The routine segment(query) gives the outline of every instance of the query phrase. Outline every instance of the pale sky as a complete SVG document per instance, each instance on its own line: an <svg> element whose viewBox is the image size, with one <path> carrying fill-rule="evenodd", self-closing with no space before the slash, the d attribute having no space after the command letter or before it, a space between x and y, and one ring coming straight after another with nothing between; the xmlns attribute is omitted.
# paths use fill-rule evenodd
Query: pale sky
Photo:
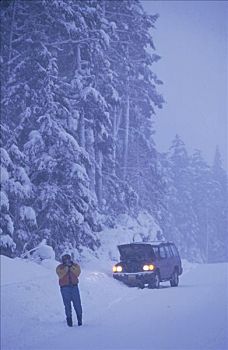
<svg viewBox="0 0 228 350"><path fill-rule="evenodd" d="M190 154L196 148L202 150L203 155L210 165L213 159L216 145L218 145L222 154L224 167L228 168L227 162L228 146L227 142L228 128L228 90L227 86L228 78L228 39L227 34L228 12L228 2L224 1L160 1L146 0L142 2L146 11L152 14L159 13L160 16L156 23L156 30L152 30L156 51L162 58L158 63L154 64L153 70L164 83L159 90L167 101L162 110L157 111L157 116L155 140L159 151L167 151L171 141L177 132L183 140Z"/></svg>

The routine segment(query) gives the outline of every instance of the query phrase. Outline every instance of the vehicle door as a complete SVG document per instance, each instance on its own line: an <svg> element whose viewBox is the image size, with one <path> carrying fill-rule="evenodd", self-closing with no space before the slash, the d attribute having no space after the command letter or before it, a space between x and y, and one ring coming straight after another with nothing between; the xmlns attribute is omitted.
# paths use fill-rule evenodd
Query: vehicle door
<svg viewBox="0 0 228 350"><path fill-rule="evenodd" d="M160 259L159 250L159 246L153 246L152 248L153 252L153 256L152 261L159 270L160 268Z"/></svg>
<svg viewBox="0 0 228 350"><path fill-rule="evenodd" d="M167 257L167 276L168 278L171 277L172 273L173 273L175 264L175 260L172 250L171 250L169 245L167 244L166 246L165 244L165 248Z"/></svg>
<svg viewBox="0 0 228 350"><path fill-rule="evenodd" d="M163 280L168 278L168 272L167 257L166 250L164 246L165 245L160 245L159 248L159 266L161 278Z"/></svg>
<svg viewBox="0 0 228 350"><path fill-rule="evenodd" d="M180 273L182 270L181 260L177 249L175 245L173 244L171 244L170 247L173 253L174 257L174 263L176 267L177 265Z"/></svg>

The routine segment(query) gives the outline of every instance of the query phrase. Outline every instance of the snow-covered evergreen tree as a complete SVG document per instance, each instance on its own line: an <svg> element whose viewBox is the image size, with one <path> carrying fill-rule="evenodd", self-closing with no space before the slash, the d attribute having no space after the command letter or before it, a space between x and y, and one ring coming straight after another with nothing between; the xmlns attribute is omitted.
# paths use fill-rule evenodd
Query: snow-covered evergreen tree
<svg viewBox="0 0 228 350"><path fill-rule="evenodd" d="M14 16L15 27L17 30L14 34L16 42L18 64L13 69L10 76L11 82L10 88L5 95L5 100L11 103L7 110L12 116L11 124L14 128L12 140L8 141L8 148L16 138L20 148L24 152L29 163L29 176L36 188L35 192L36 198L34 204L37 215L37 223L38 227L35 235L32 240L28 240L28 248L37 243L44 237L49 238L57 251L61 251L60 243L69 242L74 248L84 244L92 249L97 240L93 237L92 230L96 228L96 221L88 212L95 208L96 199L89 189L89 181L86 170L90 165L88 154L79 146L77 141L65 126L66 120L75 115L72 111L59 93L63 87L62 79L58 80L58 47L60 41L66 39L64 35L68 35L68 27L67 15L71 14L69 7L65 1L55 2L32 2L16 1L17 10ZM21 213L23 220L27 219L28 212L25 207Z"/></svg>
<svg viewBox="0 0 228 350"><path fill-rule="evenodd" d="M0 242L1 252L9 256L15 251L16 245L13 239L14 230L14 226L12 218L9 212L9 199L7 193L8 185L10 177L9 173L12 168L12 162L7 152L4 148L1 148L1 190L0 194L1 198L0 199L1 207L0 230Z"/></svg>
<svg viewBox="0 0 228 350"><path fill-rule="evenodd" d="M212 190L213 186L211 174L211 170L209 166L203 158L201 151L195 150L190 160L191 172L191 192L193 201L194 211L197 219L199 230L197 241L199 247L204 261L208 261L209 257L209 250L211 246L212 240L213 235L211 229L212 229L211 222L210 214L212 209L213 204L212 197Z"/></svg>
<svg viewBox="0 0 228 350"><path fill-rule="evenodd" d="M209 251L209 261L228 261L228 252L227 248L228 244L228 177L223 167L221 155L218 147L217 146L215 153L214 159L212 167L212 175L213 187L211 195L211 203L212 203L210 212L211 230L212 233L209 242L210 242Z"/></svg>
<svg viewBox="0 0 228 350"><path fill-rule="evenodd" d="M108 55L111 70L113 71L111 84L113 95L116 99L113 103L111 117L113 128L113 150L115 169L115 173L120 178L128 181L139 196L139 205L145 207L154 209L153 212L157 211L157 205L155 197L156 188L155 183L158 184L157 163L157 156L152 138L153 132L153 124L154 106L161 108L163 99L156 90L156 85L161 83L151 69L152 63L160 57L151 52L147 49L155 50L150 31L154 26L157 16L150 16L145 13L139 1L126 1L114 2L106 2L105 11L107 17L113 28L113 33L111 36L111 43Z"/></svg>
<svg viewBox="0 0 228 350"><path fill-rule="evenodd" d="M34 198L34 188L28 176L28 164L25 156L23 152L20 148L20 140L18 137L27 123L30 115L25 102L27 97L26 92L26 73L24 65L26 60L25 55L20 50L23 40L22 36L23 32L22 28L26 19L26 3L15 0L10 2L6 1L1 2L2 49L1 54L2 63L1 76L2 83L1 90L1 102L2 106L1 113L1 142L2 148L1 157L3 174L8 175L1 178L1 189L3 192L3 198L7 197L8 204L3 208L4 212L2 224L2 235L11 235L13 242L10 250L9 244L7 254L18 254L23 250L24 244L31 239L36 229L36 215L32 206ZM6 244L3 249L6 251ZM25 47L26 43L23 43Z"/></svg>
<svg viewBox="0 0 228 350"><path fill-rule="evenodd" d="M24 246L33 236L34 232L36 229L36 216L34 210L31 206L33 198L33 187L27 174L24 167L19 165L19 161L23 156L16 146L17 145L12 145L8 153L4 148L1 148L1 208L2 212L1 223L1 241L2 251L8 255L17 254L23 250Z"/></svg>
<svg viewBox="0 0 228 350"><path fill-rule="evenodd" d="M168 176L167 183L168 187L167 188L165 208L166 207L169 214L164 220L162 224L164 228L164 234L176 242L180 249L182 256L192 260L201 260L200 250L197 241L197 237L199 233L199 229L196 215L194 211L194 207L192 195L191 180L191 173L189 159L184 143L177 134L172 143L167 155L168 159L166 172Z"/></svg>
<svg viewBox="0 0 228 350"><path fill-rule="evenodd" d="M175 241L179 247L182 256L194 261L212 262L213 261L227 261L227 256L226 248L227 242L227 179L226 174L222 167L221 158L218 150L216 150L214 163L211 168L207 163L199 150L195 150L191 157L188 156L184 143L177 135L172 144L168 153L160 155L162 181L164 185L164 194L159 222L163 230L164 235L169 239Z"/></svg>
<svg viewBox="0 0 228 350"><path fill-rule="evenodd" d="M27 249L31 249L43 239L48 239L58 255L67 245L80 250L83 245L94 249L99 243L96 233L100 228L98 211L106 214L107 219L121 213L135 213L139 206L149 208L151 202L152 212L156 212L156 201L151 193L156 191L157 180L156 153L152 138L152 116L154 112L154 106L161 107L162 98L156 91L156 85L160 83L149 67L159 57L148 52L147 47L155 48L149 31L153 26L157 16L147 16L138 0L128 1L59 0L55 1L40 0L34 1L14 0L1 2L1 11L3 42L1 58L3 68L1 72L2 83L2 121L3 147L10 160L10 173L7 165L5 169L9 174L6 183L2 186L5 198L5 215L9 215L14 226L14 231L7 232L15 238L17 254ZM144 169L143 186L139 188L139 168ZM135 144L139 146L135 156ZM20 184L21 192L15 190ZM136 168L132 166L138 158ZM141 125L137 131L137 124Z"/></svg>

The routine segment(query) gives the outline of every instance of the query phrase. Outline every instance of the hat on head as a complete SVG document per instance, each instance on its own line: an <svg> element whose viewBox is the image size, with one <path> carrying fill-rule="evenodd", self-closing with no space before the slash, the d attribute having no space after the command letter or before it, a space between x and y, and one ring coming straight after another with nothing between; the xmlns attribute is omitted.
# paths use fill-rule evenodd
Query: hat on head
<svg viewBox="0 0 228 350"><path fill-rule="evenodd" d="M66 254L62 255L62 261L63 263L67 261L72 260L71 255L69 254Z"/></svg>

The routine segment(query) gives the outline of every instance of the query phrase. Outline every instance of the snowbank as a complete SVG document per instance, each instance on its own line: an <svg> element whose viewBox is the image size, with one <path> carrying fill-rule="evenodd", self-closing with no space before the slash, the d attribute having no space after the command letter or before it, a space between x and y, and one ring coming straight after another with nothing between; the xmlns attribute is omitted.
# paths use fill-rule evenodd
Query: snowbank
<svg viewBox="0 0 228 350"><path fill-rule="evenodd" d="M18 258L12 259L5 256L1 255L0 260L1 258L1 286L10 285L8 284L27 283L33 282L37 279L50 277L50 270L56 267L58 263L52 259L51 266L48 266L47 261L43 261L41 264L37 264L36 262L25 259Z"/></svg>
<svg viewBox="0 0 228 350"><path fill-rule="evenodd" d="M82 254L80 283L79 284L83 308L83 327L70 329L66 326L64 310L55 269L58 264L49 248L44 241L36 248L39 259L33 260L33 253L29 259L11 259L1 255L1 284L2 296L1 300L2 322L2 350L22 350L32 349L37 350L94 349L145 349L149 350L168 349L215 349L225 349L228 342L226 335L227 316L225 311L227 287L224 275L227 271L227 265L221 264L205 266L182 261L184 272L180 279L180 286L176 288L171 288L168 282L162 284L161 289L157 290L130 288L112 278L112 266L119 257L116 245L122 243L127 243L137 240L154 240L159 229L152 217L143 212L136 220L126 216L119 217L118 225L111 229L105 229L100 236L102 245L96 255L86 250ZM73 311L73 322L76 323L76 317Z"/></svg>
<svg viewBox="0 0 228 350"><path fill-rule="evenodd" d="M145 349L149 350L168 349L202 349L226 349L228 343L226 333L227 316L225 311L227 287L225 279L228 264L206 265L197 265L193 270L191 264L183 262L189 272L180 278L180 287L172 288L165 284L158 290L129 288L115 280L103 271L108 269L103 259L103 265L90 264L82 269L79 285L82 299L83 311L83 327L73 327L73 329L67 327L55 268L58 263L54 260L45 260L38 264L28 260L12 259L1 256L1 263L2 272L1 302L2 350L22 350L32 349L37 350L94 349L104 350L111 349ZM76 319L73 311L73 320L75 325Z"/></svg>
<svg viewBox="0 0 228 350"><path fill-rule="evenodd" d="M156 236L158 231L160 231L160 227L156 223L152 216L145 212L141 212L137 218L133 218L128 215L120 215L116 221L117 222L116 227L112 228L107 228L99 234L99 236L101 243L101 247L98 251L98 255L100 259L105 259L106 261L110 261L115 262L119 260L119 253L117 247L117 245L126 243L130 243L136 241L151 241L156 240Z"/></svg>

